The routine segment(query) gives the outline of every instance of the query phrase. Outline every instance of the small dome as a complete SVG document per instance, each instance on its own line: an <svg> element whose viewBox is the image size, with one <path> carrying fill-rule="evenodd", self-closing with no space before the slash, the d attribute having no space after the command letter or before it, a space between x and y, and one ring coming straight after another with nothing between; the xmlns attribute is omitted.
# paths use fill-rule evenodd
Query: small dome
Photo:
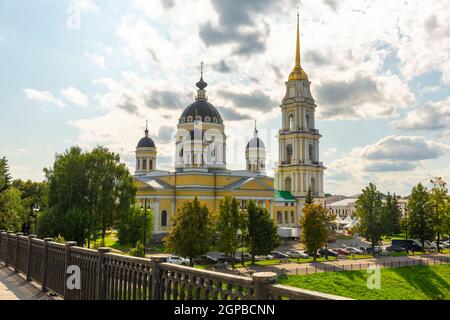
<svg viewBox="0 0 450 320"><path fill-rule="evenodd" d="M147 137L143 137L138 143L137 148L155 148L155 146L154 142L150 137L146 136Z"/></svg>
<svg viewBox="0 0 450 320"><path fill-rule="evenodd" d="M207 101L202 99L199 99L187 107L182 114L179 120L179 124L193 122L197 120L201 120L203 122L209 122L214 123L223 124L222 118L219 112L215 106Z"/></svg>
<svg viewBox="0 0 450 320"><path fill-rule="evenodd" d="M251 148L265 148L264 142L258 137L253 137L248 143L246 148L248 149Z"/></svg>

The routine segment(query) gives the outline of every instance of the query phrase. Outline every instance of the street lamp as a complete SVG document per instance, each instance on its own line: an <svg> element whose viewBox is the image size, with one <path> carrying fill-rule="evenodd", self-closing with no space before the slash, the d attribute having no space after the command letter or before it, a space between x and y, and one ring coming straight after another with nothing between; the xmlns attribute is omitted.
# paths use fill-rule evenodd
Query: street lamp
<svg viewBox="0 0 450 320"><path fill-rule="evenodd" d="M33 209L35 220L35 232L33 233L37 234L37 225L38 217L38 213L40 210L39 204L37 203L36 202L33 206L32 211Z"/></svg>
<svg viewBox="0 0 450 320"><path fill-rule="evenodd" d="M243 232L239 229L238 228L237 235L240 235L241 239L241 261L242 265L246 265L244 263L244 236Z"/></svg>
<svg viewBox="0 0 450 320"><path fill-rule="evenodd" d="M147 227L146 223L147 217L147 200L148 199L144 198L144 202L143 207L141 204L141 209L144 209L144 227L143 244L145 248L146 242L146 231Z"/></svg>

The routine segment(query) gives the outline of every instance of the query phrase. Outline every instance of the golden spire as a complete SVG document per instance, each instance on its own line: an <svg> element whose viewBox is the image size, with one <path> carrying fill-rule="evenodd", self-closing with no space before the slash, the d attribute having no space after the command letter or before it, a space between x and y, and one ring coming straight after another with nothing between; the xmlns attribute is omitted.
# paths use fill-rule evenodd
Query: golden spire
<svg viewBox="0 0 450 320"><path fill-rule="evenodd" d="M297 28L296 49L296 62L294 70L291 73L288 81L295 80L308 80L308 76L301 66L301 62L300 43L300 22L299 7L297 7Z"/></svg>

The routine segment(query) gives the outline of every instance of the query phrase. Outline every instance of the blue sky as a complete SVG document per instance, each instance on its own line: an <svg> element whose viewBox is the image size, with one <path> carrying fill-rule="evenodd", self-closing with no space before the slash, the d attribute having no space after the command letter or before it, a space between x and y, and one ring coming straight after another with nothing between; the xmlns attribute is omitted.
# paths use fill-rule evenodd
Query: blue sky
<svg viewBox="0 0 450 320"><path fill-rule="evenodd" d="M158 147L160 169L170 169L174 148L172 138L179 114L192 101L199 75L199 63L204 60L209 99L223 112L228 138L228 164L231 169L243 169L245 143L252 133L253 119L257 119L260 133L269 146L269 175L276 164L278 150L274 133L280 127L281 115L278 107L284 94L284 84L294 64L296 7L300 3L302 20L302 65L309 75L317 105L317 126L323 136L320 147L321 158L327 168L325 186L326 192L351 195L358 192L367 182L374 182L384 191L407 194L412 185L438 174L450 181L450 26L448 1L389 1L325 0L321 1L263 0L191 0L118 1L70 0L0 0L0 156L8 157L13 177L37 180L43 179L42 168L51 166L55 155L76 144L89 149L100 144L120 153L123 160L134 170L133 151L148 118L151 135Z"/></svg>

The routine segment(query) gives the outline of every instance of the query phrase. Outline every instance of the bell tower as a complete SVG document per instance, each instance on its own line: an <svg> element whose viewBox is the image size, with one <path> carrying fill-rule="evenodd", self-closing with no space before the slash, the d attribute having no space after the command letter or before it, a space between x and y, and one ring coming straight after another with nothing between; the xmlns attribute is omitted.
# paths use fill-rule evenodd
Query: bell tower
<svg viewBox="0 0 450 320"><path fill-rule="evenodd" d="M286 83L286 93L280 106L282 114L282 127L279 131L278 137L279 145L279 163L275 173L275 189L282 191L289 191L299 200L305 197L310 187L315 198L323 198L324 194L323 183L323 173L325 169L322 162L319 161L319 143L321 136L315 124L315 115L316 105L310 89L311 83L306 72L301 65L300 36L300 17L298 12L297 17L297 30L296 45L295 66Z"/></svg>

